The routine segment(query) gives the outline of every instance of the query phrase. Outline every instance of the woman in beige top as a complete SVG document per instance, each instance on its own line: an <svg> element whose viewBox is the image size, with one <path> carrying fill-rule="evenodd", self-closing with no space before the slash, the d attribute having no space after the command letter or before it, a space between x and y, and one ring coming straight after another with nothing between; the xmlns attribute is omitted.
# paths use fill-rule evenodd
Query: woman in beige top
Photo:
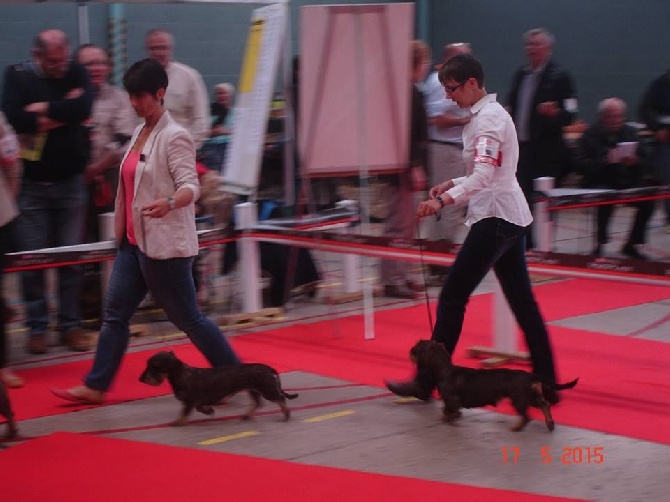
<svg viewBox="0 0 670 502"><path fill-rule="evenodd" d="M101 403L118 370L129 341L129 320L148 291L164 309L169 320L187 335L213 366L235 365L240 361L217 325L203 315L199 309L192 274L192 263L198 252L194 204L200 194L195 165L195 146L190 134L173 120L163 106L168 81L167 74L160 64L150 58L134 63L124 76L124 84L134 110L145 122L136 129L121 165L121 172L115 208L115 233L119 247L114 263L105 302L102 327L92 369L84 378L84 385L70 389L53 389L54 394L66 400L90 404Z"/></svg>

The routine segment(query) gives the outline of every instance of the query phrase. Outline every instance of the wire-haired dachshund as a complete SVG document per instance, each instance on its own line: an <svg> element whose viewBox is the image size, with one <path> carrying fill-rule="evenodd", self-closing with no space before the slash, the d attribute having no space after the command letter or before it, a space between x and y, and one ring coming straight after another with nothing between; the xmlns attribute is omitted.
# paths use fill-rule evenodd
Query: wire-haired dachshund
<svg viewBox="0 0 670 502"><path fill-rule="evenodd" d="M539 408L543 413L548 430L554 430L555 426L549 404L543 396L543 386L554 391L573 388L579 379L563 384L553 384L543 381L539 376L525 371L501 368L497 369L477 369L453 365L449 354L443 344L430 340L420 340L410 351L410 358L420 368L429 372L437 383L438 391L444 403L443 413L445 421L451 422L461 417L461 408L472 408L490 405L496 406L498 402L505 398L509 398L514 408L521 417L520 421L510 429L514 431L521 431L530 420L527 413L529 406Z"/></svg>
<svg viewBox="0 0 670 502"><path fill-rule="evenodd" d="M209 415L214 413L213 405L220 403L223 399L244 390L248 391L252 399L252 405L243 416L243 420L251 418L261 402L262 397L279 405L287 421L290 417L290 411L286 404L286 399L295 399L299 394L289 394L282 389L278 373L270 366L258 363L241 364L227 367L205 368L192 367L179 360L173 351L162 351L151 356L147 361L146 368L139 378L141 382L151 385L160 385L166 377L173 390L175 397L183 403L182 415L171 425L186 425L189 414L195 409L200 412Z"/></svg>
<svg viewBox="0 0 670 502"><path fill-rule="evenodd" d="M15 438L18 432L8 393L3 383L0 381L0 415L4 416L7 420L7 429L3 439L10 439Z"/></svg>

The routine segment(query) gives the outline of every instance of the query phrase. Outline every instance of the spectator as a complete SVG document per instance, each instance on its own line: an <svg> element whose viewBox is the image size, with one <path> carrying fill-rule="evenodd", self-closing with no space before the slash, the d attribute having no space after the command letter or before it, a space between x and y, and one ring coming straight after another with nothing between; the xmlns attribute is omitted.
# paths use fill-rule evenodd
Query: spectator
<svg viewBox="0 0 670 502"><path fill-rule="evenodd" d="M639 112L640 118L655 135L656 143L654 162L660 182L664 185L670 185L670 69L662 75L656 78L648 87L643 97ZM666 232L670 234L670 199L664 199L663 204L665 215Z"/></svg>
<svg viewBox="0 0 670 502"><path fill-rule="evenodd" d="M568 162L569 154L563 138L563 127L571 123L577 110L577 103L574 86L568 73L556 64L551 58L554 42L554 36L543 28L529 30L524 35L524 45L528 64L518 69L514 75L509 96L507 100L507 106L516 126L520 147L517 177L527 201L532 209L533 205L533 180L538 177L549 176L555 178L558 185L567 171L566 166ZM530 231L526 242L529 249L534 248L533 235Z"/></svg>
<svg viewBox="0 0 670 502"><path fill-rule="evenodd" d="M163 105L168 79L166 71L154 60L146 59L133 64L124 76L124 85L136 114L145 121L135 131L121 166L121 180L115 206L115 233L119 248L116 255L107 293L102 327L93 365L81 386L68 389L53 389L54 394L63 399L80 403L97 404L102 403L119 369L130 338L129 321L146 293L150 291L164 309L170 321L187 335L213 366L238 365L239 360L218 327L199 310L192 274L193 260L198 251L194 204L199 195L194 143L189 133L174 121Z"/></svg>
<svg viewBox="0 0 670 502"><path fill-rule="evenodd" d="M119 163L136 124L136 119L125 92L107 83L108 77L111 70L109 56L106 50L92 44L84 44L77 51L75 60L87 69L94 95L92 114L89 124L91 133L91 157L85 171L85 180L88 187L88 199L85 230L85 242L98 242L102 238L99 227L99 215L113 211L113 206L119 178ZM99 329L101 314L101 280L99 263L84 264L84 270L80 304L83 322L89 327Z"/></svg>
<svg viewBox="0 0 670 502"><path fill-rule="evenodd" d="M10 249L12 223L18 214L16 199L20 185L21 165L19 159L19 149L17 140L14 133L5 121L4 115L0 111L0 287L2 286L4 267L4 256ZM8 310L0 290L0 383L9 388L18 388L24 385L24 380L7 367L7 347L8 349L6 326L8 319Z"/></svg>
<svg viewBox="0 0 670 502"><path fill-rule="evenodd" d="M91 132L91 158L85 170L85 179L89 187L89 207L87 231L86 237L88 242L94 242L100 240L97 222L97 216L102 213L112 211L119 177L118 169L120 161L137 122L125 92L107 83L111 68L107 50L92 44L85 44L78 49L76 55L77 62L86 68L90 79L94 97L90 126ZM103 184L111 190L107 196L108 202L96 198L96 194L100 197L102 189L98 186Z"/></svg>
<svg viewBox="0 0 670 502"><path fill-rule="evenodd" d="M471 48L469 43L452 43L444 46L442 61L428 78L424 87L428 120L429 152L429 164L428 175L430 186L434 186L445 180L465 175L465 164L462 157L463 144L462 139L463 128L470 120L471 116L468 110L460 109L454 101L446 97L443 86L439 82L438 71L442 64L457 54L471 54ZM460 231L464 229L464 209L460 207L449 207L442 210L440 219L428 219L425 237L431 240L445 239L451 242L461 242ZM438 277L443 276L448 267L430 265L431 274Z"/></svg>
<svg viewBox="0 0 670 502"><path fill-rule="evenodd" d="M23 181L18 200L20 214L16 225L20 250L25 251L56 246L68 246L83 243L86 194L83 174L90 157L89 131L86 123L90 117L93 97L87 73L82 66L71 61L70 44L66 34L60 30L48 29L38 34L34 41L31 61L10 66L5 71L2 104L7 119L19 136L24 167ZM81 279L81 267L69 265L58 268L58 319L57 328L61 335L60 341L75 351L88 351L92 344L91 337L80 328L79 292ZM30 353L41 354L48 351L46 337L49 320L43 269L22 273L23 297L27 307L27 321L29 332L27 348Z"/></svg>
<svg viewBox="0 0 670 502"><path fill-rule="evenodd" d="M415 212L414 192L425 188L428 140L426 109L423 95L418 86L425 78L431 63L431 50L423 41L414 40L411 46L411 98L410 158L406 169L398 174L389 177L388 191L385 199L391 210L385 221L384 236L410 239L414 236ZM410 299L415 297L415 287L408 280L408 262L393 260L382 260L380 274L385 296Z"/></svg>
<svg viewBox="0 0 670 502"><path fill-rule="evenodd" d="M198 71L184 64L173 60L174 39L172 34L168 31L163 29L153 29L145 34L145 46L148 57L154 59L160 63L167 72L170 84L165 95L165 106L175 121L191 133L198 150L210 136L210 125L208 95L207 90L202 77Z"/></svg>
<svg viewBox="0 0 670 502"><path fill-rule="evenodd" d="M232 132L233 118L233 110L232 105L235 91L235 87L229 83L221 83L214 86L215 101L211 103L210 110L212 123L210 136L205 142L200 152L199 157L202 163L206 165L208 168L217 172L221 172L224 166L225 156Z"/></svg>
<svg viewBox="0 0 670 502"><path fill-rule="evenodd" d="M651 184L651 171L640 156L644 154L644 149L639 144L637 130L632 126L625 123L626 103L618 98L609 98L600 102L598 108L598 120L584 132L580 140L578 163L584 176L584 186L594 188L625 189ZM642 260L648 259L636 248L645 243L646 228L654 210L654 201L640 201L629 204L635 208L636 214L628 238L620 252L631 258ZM608 225L614 209L614 204L597 205L597 244L592 254L600 257L604 246L608 241ZM622 143L633 143L638 145L632 154L621 153L617 146Z"/></svg>

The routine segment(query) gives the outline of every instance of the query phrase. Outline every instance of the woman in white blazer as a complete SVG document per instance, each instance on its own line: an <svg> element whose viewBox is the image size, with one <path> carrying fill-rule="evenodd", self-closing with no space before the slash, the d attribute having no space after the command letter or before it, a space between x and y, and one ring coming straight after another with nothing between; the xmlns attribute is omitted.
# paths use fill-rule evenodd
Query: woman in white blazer
<svg viewBox="0 0 670 502"><path fill-rule="evenodd" d="M90 404L101 403L118 370L129 341L129 321L148 291L166 312L168 319L187 335L213 366L239 365L239 359L215 323L205 317L199 309L192 273L192 263L198 252L194 203L199 195L199 185L195 167L196 156L194 142L189 133L174 121L164 107L163 101L168 82L166 71L155 60L145 59L134 64L124 75L124 86L129 95L131 104L144 123L136 129L122 163L115 209L115 235L119 246L106 295L102 326L93 366L84 379L84 385L70 389L53 389L54 394L66 400Z"/></svg>

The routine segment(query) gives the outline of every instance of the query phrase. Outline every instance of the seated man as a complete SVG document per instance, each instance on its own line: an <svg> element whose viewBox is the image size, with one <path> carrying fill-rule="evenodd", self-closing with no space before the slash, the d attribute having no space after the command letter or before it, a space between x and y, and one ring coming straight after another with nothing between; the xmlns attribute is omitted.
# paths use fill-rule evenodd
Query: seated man
<svg viewBox="0 0 670 502"><path fill-rule="evenodd" d="M624 101L618 98L609 98L600 102L598 108L598 121L585 131L579 143L578 164L584 178L584 187L596 188L623 189L643 186L651 183L650 167L643 159L643 148L639 147L637 129L625 123L626 105ZM654 210L654 201L641 201L630 203L636 210L634 221L627 240L621 250L623 254L631 258L642 260L648 259L638 250L637 245L644 244L647 224ZM600 257L603 245L608 242L608 224L614 209L614 204L597 206L597 244L592 254ZM617 147L622 143L634 143L632 153L624 152L622 147Z"/></svg>

